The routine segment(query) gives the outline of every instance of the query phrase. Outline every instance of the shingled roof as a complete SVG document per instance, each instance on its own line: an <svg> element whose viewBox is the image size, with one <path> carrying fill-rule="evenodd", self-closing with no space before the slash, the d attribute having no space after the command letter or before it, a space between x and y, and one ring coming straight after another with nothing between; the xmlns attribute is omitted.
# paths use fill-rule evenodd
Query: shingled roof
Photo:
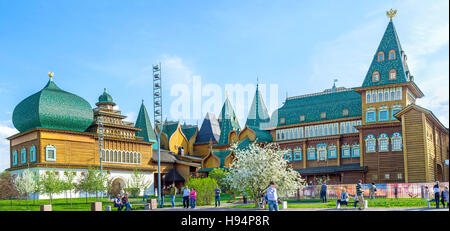
<svg viewBox="0 0 450 231"><path fill-rule="evenodd" d="M135 125L136 128L140 128L142 130L136 132L136 136L139 136L145 138L142 140L149 142L153 142L155 143L151 146L155 149L158 147L157 138L155 134L149 117L145 106L143 100L142 102L138 116Z"/></svg>
<svg viewBox="0 0 450 231"><path fill-rule="evenodd" d="M181 127L181 129L183 133L189 141L193 136L194 136L198 129L197 125L189 125L183 124Z"/></svg>
<svg viewBox="0 0 450 231"><path fill-rule="evenodd" d="M221 134L220 135L219 141L217 145L224 145L228 144L228 136L230 132L234 130L238 133L240 129L239 123L236 116L232 106L228 98L229 97L227 97L222 108L218 121L219 121Z"/></svg>
<svg viewBox="0 0 450 231"><path fill-rule="evenodd" d="M220 126L218 121L213 113L208 112L205 117L202 124L199 132L196 139L196 143L198 144L211 142L215 143L219 141L220 135L221 134L220 130Z"/></svg>

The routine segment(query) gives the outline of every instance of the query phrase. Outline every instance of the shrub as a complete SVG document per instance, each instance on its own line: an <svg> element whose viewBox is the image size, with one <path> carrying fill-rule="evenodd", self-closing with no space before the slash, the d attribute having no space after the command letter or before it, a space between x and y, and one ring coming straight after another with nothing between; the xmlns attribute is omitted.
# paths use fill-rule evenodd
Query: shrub
<svg viewBox="0 0 450 231"><path fill-rule="evenodd" d="M187 184L189 188L190 189L194 188L197 193L196 202L197 205L209 205L213 203L214 195L214 190L217 184L216 180L213 179L209 177L205 177L207 178L190 178L189 182Z"/></svg>

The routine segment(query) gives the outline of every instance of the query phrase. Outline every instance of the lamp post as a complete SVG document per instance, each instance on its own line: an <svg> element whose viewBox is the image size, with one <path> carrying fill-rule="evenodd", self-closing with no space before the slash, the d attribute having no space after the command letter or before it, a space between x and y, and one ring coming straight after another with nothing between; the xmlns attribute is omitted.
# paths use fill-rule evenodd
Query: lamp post
<svg viewBox="0 0 450 231"><path fill-rule="evenodd" d="M103 123L103 117L101 116L99 117L97 117L98 125L98 141L99 149L100 165L100 169L101 179L103 179L102 163L103 155L102 151L103 147L104 140ZM102 189L101 196L101 200L103 200L103 191Z"/></svg>
<svg viewBox="0 0 450 231"><path fill-rule="evenodd" d="M157 64L159 65L153 65L153 85L154 117L154 121L155 127L160 126L158 129L157 135L158 149L158 202L161 203L161 179L160 156L160 138L162 130L162 97L161 74L161 63Z"/></svg>

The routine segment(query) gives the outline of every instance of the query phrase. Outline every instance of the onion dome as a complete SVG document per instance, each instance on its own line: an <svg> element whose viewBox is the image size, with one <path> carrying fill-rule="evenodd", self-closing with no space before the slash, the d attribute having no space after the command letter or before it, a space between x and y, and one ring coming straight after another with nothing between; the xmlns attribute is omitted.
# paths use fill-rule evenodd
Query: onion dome
<svg viewBox="0 0 450 231"><path fill-rule="evenodd" d="M76 95L60 89L52 80L53 73L49 73L50 79L46 86L40 91L28 97L19 103L15 108L13 114L13 123L16 129L22 132L35 128L44 128L66 130L83 132L93 123L93 111L90 104L82 98Z"/></svg>
<svg viewBox="0 0 450 231"><path fill-rule="evenodd" d="M104 88L104 90L103 94L99 96L98 101L96 104L98 106L100 104L109 104L115 106L116 104L114 103L112 98L111 95L106 92L106 88Z"/></svg>

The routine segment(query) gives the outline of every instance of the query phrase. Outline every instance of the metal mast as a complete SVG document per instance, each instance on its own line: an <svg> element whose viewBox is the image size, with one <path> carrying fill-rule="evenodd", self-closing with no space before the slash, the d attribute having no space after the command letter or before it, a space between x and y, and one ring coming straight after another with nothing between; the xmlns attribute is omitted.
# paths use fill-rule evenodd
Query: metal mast
<svg viewBox="0 0 450 231"><path fill-rule="evenodd" d="M161 63L158 64L160 65L153 65L153 86L154 116L154 120L155 128L158 127L157 133L158 151L158 202L161 203L161 180L160 157L160 136L163 128L162 123L162 97L161 74Z"/></svg>
<svg viewBox="0 0 450 231"><path fill-rule="evenodd" d="M103 178L102 162L103 158L103 153L104 137L103 121L103 117L102 116L98 116L100 117L97 117L98 125L98 142L99 148L100 166L100 170L101 178ZM103 192L102 190L101 196L101 200L103 200Z"/></svg>

